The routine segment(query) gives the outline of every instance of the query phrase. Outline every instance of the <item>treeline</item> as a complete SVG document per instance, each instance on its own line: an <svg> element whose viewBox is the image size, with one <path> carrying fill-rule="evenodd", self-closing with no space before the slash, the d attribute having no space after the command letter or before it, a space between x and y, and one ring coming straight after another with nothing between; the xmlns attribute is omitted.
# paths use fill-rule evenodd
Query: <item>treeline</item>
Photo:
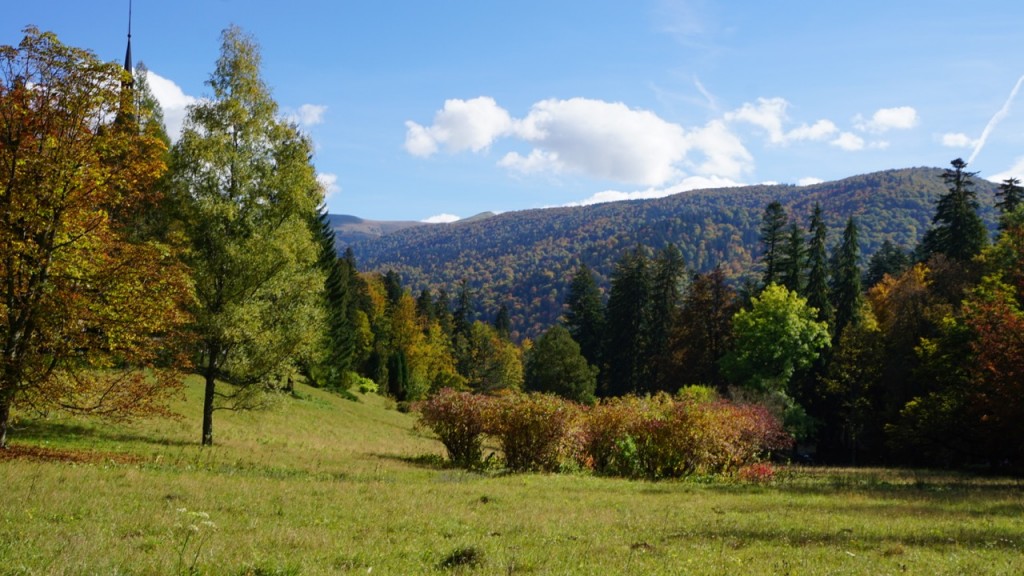
<svg viewBox="0 0 1024 576"><path fill-rule="evenodd" d="M608 292L612 272L623 251L640 245L656 251L675 243L688 267L703 274L719 266L731 283L754 277L761 248L758 228L764 206L778 200L791 218L807 221L816 205L821 206L829 247L839 240L849 214L857 216L861 251L869 257L888 243L907 250L915 246L929 227L934 203L943 193L940 168L914 168L879 172L811 186L767 185L687 192L660 199L506 213L479 221L417 227L350 245L365 270L399 272L405 284L416 290L426 287L454 292L464 279L476 295L482 317L492 318L503 304L512 311L513 338L536 337L559 319L571 276L581 263L589 266L601 291ZM994 183L978 181L980 212L988 226L995 229Z"/></svg>

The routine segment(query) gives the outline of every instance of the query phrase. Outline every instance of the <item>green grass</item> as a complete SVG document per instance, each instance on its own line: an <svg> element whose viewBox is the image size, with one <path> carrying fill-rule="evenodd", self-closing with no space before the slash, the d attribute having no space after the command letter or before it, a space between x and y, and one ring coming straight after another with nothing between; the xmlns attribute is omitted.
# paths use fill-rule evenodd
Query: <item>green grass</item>
<svg viewBox="0 0 1024 576"><path fill-rule="evenodd" d="M116 426L85 419L21 421L12 436L15 449L45 450L51 459L0 459L0 574L342 574L1024 574L1024 490L1015 480L915 471L790 469L767 487L719 481L640 482L581 475L513 475L469 473L437 466L441 445L413 426L414 418L386 408L384 399L370 396L355 404L302 386L298 398L287 398L267 413L216 413L214 448L199 449L199 386L194 381L180 406L181 421L158 420Z"/></svg>

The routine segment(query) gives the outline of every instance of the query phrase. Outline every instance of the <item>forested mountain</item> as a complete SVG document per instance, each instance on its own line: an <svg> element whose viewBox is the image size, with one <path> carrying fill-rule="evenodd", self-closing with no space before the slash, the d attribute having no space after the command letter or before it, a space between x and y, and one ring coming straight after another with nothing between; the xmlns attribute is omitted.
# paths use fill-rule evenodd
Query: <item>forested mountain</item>
<svg viewBox="0 0 1024 576"><path fill-rule="evenodd" d="M370 240L408 228L423 225L423 222L409 221L384 221L366 220L355 216L330 214L329 219L329 224L333 228L337 245L342 250L348 245L366 240Z"/></svg>
<svg viewBox="0 0 1024 576"><path fill-rule="evenodd" d="M819 202L824 212L830 250L837 242L850 215L856 218L860 231L860 245L865 262L887 239L906 250L915 247L930 225L938 196L946 191L940 168L912 168L877 172L809 186L765 185L693 191L653 200L619 202L579 207L551 208L506 213L480 220L411 227L350 244L361 270L396 271L416 293L424 287L443 288L454 295L461 280L467 280L482 318L492 317L503 303L511 312L513 335L533 337L558 319L571 273L583 262L593 269L598 283L606 290L610 273L623 251L641 245L656 250L671 242L677 245L690 269L705 272L720 264L728 277L738 281L752 274L761 251L759 229L766 204L779 200L791 221L806 231L813 206ZM994 229L994 195L997 185L978 178L977 189L985 222Z"/></svg>

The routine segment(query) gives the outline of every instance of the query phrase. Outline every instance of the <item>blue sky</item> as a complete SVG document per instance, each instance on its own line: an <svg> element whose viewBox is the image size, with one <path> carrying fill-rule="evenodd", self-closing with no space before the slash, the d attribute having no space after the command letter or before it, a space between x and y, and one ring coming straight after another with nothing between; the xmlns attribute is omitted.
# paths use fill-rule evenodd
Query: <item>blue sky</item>
<svg viewBox="0 0 1024 576"><path fill-rule="evenodd" d="M971 2L867 0L856 2L788 1L487 1L135 0L132 55L147 64L173 134L189 103L210 93L204 84L218 55L220 30L235 23L254 36L262 47L264 76L282 110L311 136L316 147L315 165L329 191L329 211L377 219L420 220L666 194L700 187L767 182L808 183L890 168L943 165L960 156L985 178L1024 177L1024 105L1015 94L1024 75L1024 3L989 0ZM91 49L104 60L123 59L128 0L8 2L0 31L0 44L17 44L26 24L56 32L64 43Z"/></svg>

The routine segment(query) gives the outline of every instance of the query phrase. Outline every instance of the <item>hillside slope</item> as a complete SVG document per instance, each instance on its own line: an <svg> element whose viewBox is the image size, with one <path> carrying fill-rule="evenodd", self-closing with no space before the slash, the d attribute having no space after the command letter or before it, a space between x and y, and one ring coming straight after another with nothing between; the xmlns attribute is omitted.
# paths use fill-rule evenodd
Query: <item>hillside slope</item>
<svg viewBox="0 0 1024 576"><path fill-rule="evenodd" d="M483 318L491 317L503 302L512 310L513 329L521 336L533 336L557 320L562 311L563 295L573 270L582 262L593 268L603 287L622 252L639 244L658 249L671 242L678 244L690 268L704 272L720 264L732 279L753 274L760 250L758 230L765 205L774 200L780 200L793 220L806 229L813 206L819 202L825 213L830 245L837 240L848 217L855 216L860 227L862 251L866 260L887 238L905 249L915 246L929 226L937 197L945 191L940 168L913 168L878 172L810 186L766 185L693 191L653 200L618 202L590 206L531 210L501 214L485 220L409 228L351 245L362 270L396 270L416 292L426 286L446 288L451 295L464 278L474 292ZM995 184L976 178L976 187L985 220L992 223Z"/></svg>

